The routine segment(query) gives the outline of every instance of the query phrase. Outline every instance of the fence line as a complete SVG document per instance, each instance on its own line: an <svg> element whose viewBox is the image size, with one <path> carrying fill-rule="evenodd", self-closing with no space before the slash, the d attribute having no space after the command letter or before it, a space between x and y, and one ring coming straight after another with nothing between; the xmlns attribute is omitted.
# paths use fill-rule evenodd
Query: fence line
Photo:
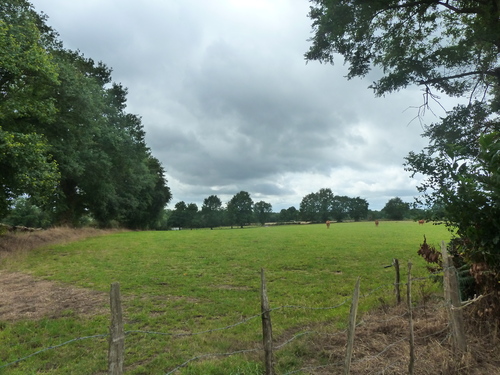
<svg viewBox="0 0 500 375"><path fill-rule="evenodd" d="M0 369L13 365L37 355L47 351L59 348L70 344L77 341L80 341L88 339L109 337L109 334L97 334L99 335L94 335L82 337L75 338L59 344L50 346L35 352L11 362L0 366Z"/></svg>
<svg viewBox="0 0 500 375"><path fill-rule="evenodd" d="M172 370L165 374L165 375L169 375L174 373L178 370L184 367L189 364L189 363L199 359L214 357L221 356L228 356L245 353L252 352L261 351L261 349L248 349L246 350L241 350L228 353L211 353L205 354L198 356L192 358L179 365Z"/></svg>
<svg viewBox="0 0 500 375"><path fill-rule="evenodd" d="M230 325L213 329L189 333L172 333L136 330L124 331L122 329L123 339L127 335L136 333L143 334L162 335L174 337L182 337L200 335L230 329L246 323L252 320L260 317L262 318L264 314L286 309L330 310L338 308L353 300L353 298L347 298L337 305L324 307L299 306L295 305L285 305L268 309L260 313L247 318ZM110 346L113 341L112 334L109 333L75 338L62 343L45 348L6 364L0 366L0 369L13 365L49 350L56 349L74 342L89 339L110 337ZM166 373L166 375L172 374L194 361L206 358L214 357L229 356L253 352L262 351L259 347L258 349L243 349L227 353L207 353L196 356L184 362L173 369ZM427 280L436 276L436 274L444 274L456 272L455 268L451 266L440 272L430 274L426 277L411 278L409 274L408 282L404 283L401 282L381 285L363 294L362 297L365 298L373 294L380 289L405 285L410 286L412 281L416 281ZM308 331L297 333L291 338L279 345L272 345L272 349L279 350L303 336L313 334L326 334L316 331ZM378 358L388 350L401 342L410 339L405 337L387 346L379 353L352 362L357 363ZM342 366L341 362L326 365L307 367L289 372L283 375L288 375L310 370L336 366ZM469 305L481 299L481 296L475 299L467 301L467 305L460 307L452 307L456 310ZM450 328L451 324L448 324L444 329L435 333L420 338L425 338L439 334ZM392 317L384 322L404 316L409 313L406 312L399 316ZM332 334L326 335L335 336L342 334L346 334L347 330ZM117 374L121 374L123 370L118 370ZM361 322L354 326L358 326L362 324ZM110 357L110 367L112 366Z"/></svg>

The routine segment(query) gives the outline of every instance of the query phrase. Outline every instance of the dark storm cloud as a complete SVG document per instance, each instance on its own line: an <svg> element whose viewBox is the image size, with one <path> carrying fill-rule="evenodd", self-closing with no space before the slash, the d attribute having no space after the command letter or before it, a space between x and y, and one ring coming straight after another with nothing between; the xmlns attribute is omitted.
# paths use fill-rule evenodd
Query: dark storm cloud
<svg viewBox="0 0 500 375"><path fill-rule="evenodd" d="M298 207L303 196L327 187L339 195L360 196L368 200L372 209L379 209L395 194L409 202L416 193L416 182L409 179L402 166L404 156L410 151L419 151L426 143L418 136L422 131L418 122L413 122L422 94L417 90L401 92L384 98L375 98L367 87L376 77L347 81L341 58L335 66L304 62L303 55L307 51L310 32L307 0L228 0L198 1L150 0L142 2L123 0L91 0L85 1L35 0L35 8L48 14L50 24L59 32L66 47L79 50L86 55L113 68L113 79L129 89L127 111L141 116L147 134L146 139L154 154L163 164L174 196L172 205L181 200L201 204L208 195L219 195L224 203L241 190L248 191L254 200L271 202L276 211L293 205Z"/></svg>

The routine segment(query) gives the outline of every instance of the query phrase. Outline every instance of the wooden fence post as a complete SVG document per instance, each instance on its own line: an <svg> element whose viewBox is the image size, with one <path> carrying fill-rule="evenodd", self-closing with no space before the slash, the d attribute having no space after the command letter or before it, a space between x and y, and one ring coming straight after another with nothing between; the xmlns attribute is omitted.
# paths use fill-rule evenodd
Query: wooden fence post
<svg viewBox="0 0 500 375"><path fill-rule="evenodd" d="M261 269L261 305L262 319L263 337L263 341L265 356L265 375L274 375L274 364L273 347L272 326L269 302L267 294L267 290L265 278L264 269Z"/></svg>
<svg viewBox="0 0 500 375"><path fill-rule="evenodd" d="M411 270L412 264L410 261L408 264L408 270L407 293L407 298L409 317L409 325L410 335L409 339L410 353L410 358L409 362L408 371L409 375L413 375L414 371L415 353L414 341L414 337L413 320L412 313L413 307L412 309L411 286Z"/></svg>
<svg viewBox="0 0 500 375"><path fill-rule="evenodd" d="M111 284L110 300L111 308L111 313L110 336L109 341L108 364L108 375L123 375L124 349L124 340L125 338L123 325L119 283L116 282Z"/></svg>
<svg viewBox="0 0 500 375"><path fill-rule="evenodd" d="M444 241L442 241L441 245L444 274L444 287L445 299L448 309L454 342L455 349L462 353L466 352L467 348L462 310L458 309L461 307L461 303L458 279L456 269L453 265L452 259L450 258Z"/></svg>
<svg viewBox="0 0 500 375"><path fill-rule="evenodd" d="M348 337L346 353L345 365L345 369L344 374L349 375L350 371L351 362L354 342L356 322L357 311L358 307L359 296L360 282L360 277L358 277L355 287L350 311L350 316L348 332Z"/></svg>
<svg viewBox="0 0 500 375"><path fill-rule="evenodd" d="M397 258L393 259L393 264L396 272L395 285L395 291L397 303L398 305L401 303L400 284L400 271L399 262Z"/></svg>

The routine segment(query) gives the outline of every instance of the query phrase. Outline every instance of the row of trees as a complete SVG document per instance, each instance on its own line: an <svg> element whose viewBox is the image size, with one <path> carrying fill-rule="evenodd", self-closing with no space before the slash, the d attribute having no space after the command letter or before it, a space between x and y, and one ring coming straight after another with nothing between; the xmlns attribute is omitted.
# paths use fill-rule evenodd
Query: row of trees
<svg viewBox="0 0 500 375"><path fill-rule="evenodd" d="M84 217L91 217L101 226L108 226L113 223L132 228L150 228L155 227L171 197L162 166L147 147L141 117L125 112L127 91L122 85L112 82L111 69L101 63L97 63L78 52L65 49L56 32L47 26L45 16L37 14L30 3L24 0L5 0L0 5L0 219L6 217L19 197L27 198L50 217L51 223L78 225Z"/></svg>
<svg viewBox="0 0 500 375"><path fill-rule="evenodd" d="M169 211L166 227L194 228L207 227L212 228L222 226L243 226L250 223L259 223L263 225L267 222L292 222L301 221L324 222L328 220L335 220L341 222L347 219L357 221L368 219L375 219L386 218L392 220L400 220L412 218L422 218L424 213L420 210L411 209L409 203L405 203L398 197L390 199L381 211L372 211L368 209L369 204L364 198L351 198L344 196L335 196L330 189L326 188L304 196L299 210L293 206L282 210L278 213L274 212L271 204L263 201L254 203L249 193L242 191L234 195L225 206L217 195L212 195L204 199L201 209L194 203L187 204L183 201L176 203L173 210Z"/></svg>
<svg viewBox="0 0 500 375"><path fill-rule="evenodd" d="M423 137L429 138L429 146L419 153L410 152L405 162L406 169L414 175L422 175L426 178L419 188L422 194L422 201L426 206L440 208L436 211L456 235L450 248L458 265L469 266L472 274L484 289L497 291L494 304L499 312L498 293L500 286L500 43L500 4L497 0L413 1L379 1L311 0L310 17L312 21L313 35L310 48L305 55L306 59L332 63L341 55L349 70L347 78L366 76L374 66L381 77L370 86L379 96L415 85L423 88L424 100L417 116L430 109L432 103L439 103L439 95L460 98L455 107L436 123L425 126Z"/></svg>
<svg viewBox="0 0 500 375"><path fill-rule="evenodd" d="M369 205L367 201L359 197L352 198L345 196L337 196L328 188L323 188L317 192L306 195L302 200L300 206L300 210L296 213L302 220L318 222L324 222L327 220L333 220L339 222L346 220L352 220L357 221L369 219L380 219L382 218L391 220L420 219L427 214L424 210L413 208L409 203L403 202L401 198L397 197L390 199L381 211L372 211L368 209Z"/></svg>
<svg viewBox="0 0 500 375"><path fill-rule="evenodd" d="M201 227L208 227L212 229L219 226L224 225L232 226L236 225L242 227L247 224L255 222L261 223L262 225L271 219L272 211L272 204L262 201L254 203L249 193L245 191L241 191L232 197L225 207L219 197L215 195L211 195L204 200L201 211L198 210L198 206L194 203L187 204L182 201L176 204L168 219L168 226L173 227L186 227L190 228Z"/></svg>

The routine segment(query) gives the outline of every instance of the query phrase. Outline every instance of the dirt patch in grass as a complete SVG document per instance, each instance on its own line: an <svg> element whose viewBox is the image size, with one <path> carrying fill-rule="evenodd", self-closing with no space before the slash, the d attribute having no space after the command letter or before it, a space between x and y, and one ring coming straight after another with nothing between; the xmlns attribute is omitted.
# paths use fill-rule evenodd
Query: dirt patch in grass
<svg viewBox="0 0 500 375"><path fill-rule="evenodd" d="M54 282L36 279L29 275L17 272L0 272L0 321L13 321L26 319L35 320L46 318L57 318L65 316L91 316L97 314L107 313L106 304L109 298L107 294L86 289L70 287Z"/></svg>
<svg viewBox="0 0 500 375"><path fill-rule="evenodd" d="M11 321L26 319L36 320L44 318L58 318L64 316L89 316L97 314L103 314L107 312L105 306L109 298L107 294L86 289L71 287L50 281L36 279L32 276L17 272L0 272L0 320Z"/></svg>
<svg viewBox="0 0 500 375"><path fill-rule="evenodd" d="M106 305L109 298L107 294L86 289L72 287L49 281L37 279L32 276L18 272L10 272L3 270L0 274L0 321L13 321L25 319L57 318L63 316L88 316L106 312ZM9 258L15 261L16 257L21 257L27 254L32 250L46 245L65 243L112 233L117 231L101 230L90 228L78 229L66 227L59 227L50 229L31 232L7 233L0 236L0 261Z"/></svg>

